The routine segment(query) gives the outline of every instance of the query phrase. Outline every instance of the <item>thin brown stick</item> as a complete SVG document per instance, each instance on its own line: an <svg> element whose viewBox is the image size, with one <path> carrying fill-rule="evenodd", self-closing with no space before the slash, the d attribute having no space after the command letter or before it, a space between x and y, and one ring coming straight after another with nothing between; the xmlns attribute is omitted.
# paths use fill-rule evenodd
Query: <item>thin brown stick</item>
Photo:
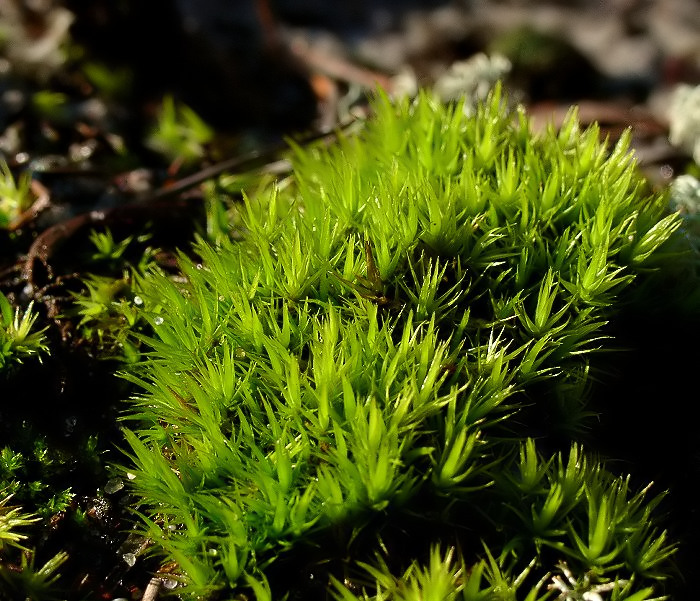
<svg viewBox="0 0 700 601"><path fill-rule="evenodd" d="M348 83L354 83L369 89L373 89L379 86L387 91L391 91L391 80L387 75L361 67L342 58L330 56L326 53L315 50L306 43L301 41L296 41L290 45L290 52L311 71L316 71L331 78Z"/></svg>
<svg viewBox="0 0 700 601"><path fill-rule="evenodd" d="M289 149L288 142L276 144L259 151L253 151L243 156L230 158L204 168L171 184L149 193L145 197L140 199L140 202L147 202L175 196L204 182L228 171L241 171L250 169L270 163L275 155ZM308 134L294 141L298 144L303 145L334 135L333 131L324 130ZM339 127L347 127L348 123Z"/></svg>
<svg viewBox="0 0 700 601"><path fill-rule="evenodd" d="M50 259L62 244L78 232L88 227L143 216L147 218L152 216L155 212L164 208L161 201L169 199L168 210L183 209L189 200L181 199L177 201L172 199L192 188L225 172L239 172L271 164L274 158L289 147L287 143L280 143L259 151L254 151L243 156L228 159L207 167L172 184L150 192L136 199L108 209L83 213L47 228L31 244L23 269L23 276L33 291L36 287L34 268L38 261L47 271L51 278ZM329 131L311 133L301 138L297 143L305 144L335 135Z"/></svg>

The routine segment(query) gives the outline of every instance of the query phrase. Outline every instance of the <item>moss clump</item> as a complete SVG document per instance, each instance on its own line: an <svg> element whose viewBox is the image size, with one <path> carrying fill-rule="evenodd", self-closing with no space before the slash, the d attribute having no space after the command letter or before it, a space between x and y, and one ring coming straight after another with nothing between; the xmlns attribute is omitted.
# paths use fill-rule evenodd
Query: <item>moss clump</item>
<svg viewBox="0 0 700 601"><path fill-rule="evenodd" d="M126 376L141 388L127 416L133 490L141 499L142 528L181 579L181 598L248 598L537 599L551 596L547 586L638 601L660 593L674 547L657 525L654 511L661 498L634 489L627 477L610 472L592 451L571 439L586 426L590 352L608 345L606 325L615 321L641 273L663 262L681 219L665 213L665 198L647 194L624 139L609 149L595 127L581 132L573 112L562 128L534 136L523 113L507 111L498 89L468 118L459 103L445 106L426 94L394 104L381 94L374 103L375 115L357 136L341 138L336 145L295 149L293 176L256 192L232 218L237 240L196 246L202 263L181 259L182 279L151 273L137 282L143 310L153 329L149 356Z"/></svg>
<svg viewBox="0 0 700 601"><path fill-rule="evenodd" d="M14 309L5 295L0 291L0 377L5 377L14 364L21 363L23 359L33 356L38 356L47 351L48 347L43 331L36 331L34 325L37 315L32 310L32 303L22 315L18 309Z"/></svg>

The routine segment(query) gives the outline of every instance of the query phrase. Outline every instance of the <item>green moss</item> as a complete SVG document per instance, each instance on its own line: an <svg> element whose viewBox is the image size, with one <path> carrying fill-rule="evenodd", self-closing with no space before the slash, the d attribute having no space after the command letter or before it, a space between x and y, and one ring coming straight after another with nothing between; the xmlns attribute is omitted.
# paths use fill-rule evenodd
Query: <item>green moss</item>
<svg viewBox="0 0 700 601"><path fill-rule="evenodd" d="M24 172L16 178L5 161L3 159L0 163L0 229L5 229L18 219L22 213L30 207L33 201L33 195L30 188L30 177L28 173Z"/></svg>
<svg viewBox="0 0 700 601"><path fill-rule="evenodd" d="M48 350L47 342L43 330L37 332L34 326L37 316L32 309L32 302L22 314L18 308L13 308L10 302L4 294L0 291L0 375L9 370L12 364L21 363L25 358L39 356Z"/></svg>
<svg viewBox="0 0 700 601"><path fill-rule="evenodd" d="M139 496L142 529L166 560L177 564L183 598L325 598L329 589L339 598L417 599L437 585L442 598L543 599L557 574L579 593L602 590L616 599L647 599L661 590L675 546L657 524L655 509L661 499L633 489L628 478L609 471L593 451L570 441L590 422L586 409L590 352L609 347L607 323L615 321L641 277L670 257L681 217L666 213L664 196L648 194L628 150L627 135L612 148L600 141L598 128L580 130L573 112L560 130L532 135L525 114L508 112L498 90L469 118L460 104L443 105L427 94L394 104L380 94L373 105L376 114L356 137L341 137L336 144L294 149L294 175L260 190L231 217L237 240L198 244L199 264L182 257L180 279L152 272L137 279L142 315L153 329L148 357L125 376L141 389L126 417L133 491Z"/></svg>

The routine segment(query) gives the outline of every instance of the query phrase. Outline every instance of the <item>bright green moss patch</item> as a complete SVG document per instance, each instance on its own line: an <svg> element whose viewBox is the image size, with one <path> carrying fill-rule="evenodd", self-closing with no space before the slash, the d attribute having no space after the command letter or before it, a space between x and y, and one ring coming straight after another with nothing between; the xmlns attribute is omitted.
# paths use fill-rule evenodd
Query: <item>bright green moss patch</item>
<svg viewBox="0 0 700 601"><path fill-rule="evenodd" d="M14 363L21 363L26 357L38 356L49 349L43 331L36 331L34 325L37 316L32 310L32 303L22 314L19 309L13 309L9 301L1 291L0 294L0 377L4 377L7 370Z"/></svg>
<svg viewBox="0 0 700 601"><path fill-rule="evenodd" d="M133 402L127 421L134 491L139 495L143 530L182 579L182 598L246 598L431 599L551 599L550 585L638 601L660 593L674 547L656 524L654 510L661 497L633 489L624 475L612 473L586 449L569 441L587 423L588 353L607 346L606 324L614 320L639 273L661 263L681 219L665 213L665 198L647 194L623 139L612 149L600 141L597 128L580 131L573 113L561 129L533 137L524 114L507 112L498 91L469 118L459 105L442 105L427 95L393 104L381 95L374 104L376 115L356 137L295 151L294 175L248 198L232 221L240 240L198 245L201 265L182 258L182 279L152 273L138 280L138 293L153 331L150 355L127 376L143 391Z"/></svg>

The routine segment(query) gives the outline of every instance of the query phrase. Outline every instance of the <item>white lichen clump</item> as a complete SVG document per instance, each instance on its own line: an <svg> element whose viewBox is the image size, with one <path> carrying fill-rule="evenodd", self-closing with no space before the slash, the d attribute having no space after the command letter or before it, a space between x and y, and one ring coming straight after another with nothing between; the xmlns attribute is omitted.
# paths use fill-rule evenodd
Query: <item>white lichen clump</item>
<svg viewBox="0 0 700 601"><path fill-rule="evenodd" d="M700 180L689 174L684 174L676 178L671 186L669 203L671 210L679 212L685 219L687 235L694 249L700 250Z"/></svg>
<svg viewBox="0 0 700 601"><path fill-rule="evenodd" d="M686 216L695 216L700 214L700 180L689 174L684 174L676 178L671 185L671 192L670 203L672 210L677 211Z"/></svg>
<svg viewBox="0 0 700 601"><path fill-rule="evenodd" d="M432 87L432 91L439 100L445 102L462 101L465 114L469 115L473 114L477 104L484 101L497 83L505 77L511 69L511 62L502 55L495 54L490 56L484 53L478 53L466 60L454 62L447 70L436 78ZM394 99L398 99L406 97L413 98L418 94L419 87L416 75L410 66L406 66L391 79L391 94Z"/></svg>
<svg viewBox="0 0 700 601"><path fill-rule="evenodd" d="M695 162L700 164L700 86L692 86L685 84L681 84L675 90L672 97L669 115L669 141L674 145L691 154Z"/></svg>
<svg viewBox="0 0 700 601"><path fill-rule="evenodd" d="M506 58L497 54L490 56L483 53L479 53L466 60L453 63L447 71L436 80L433 88L438 97L445 102L459 99L463 97L472 100L474 104L485 99L497 81L501 80L511 69L511 62Z"/></svg>
<svg viewBox="0 0 700 601"><path fill-rule="evenodd" d="M70 28L74 20L74 15L68 10L49 3L39 11L40 15L39 24L30 21L23 13L22 3L10 2L0 2L0 46L5 57L14 70L43 82L47 81L50 76L65 63L65 47L70 37Z"/></svg>

